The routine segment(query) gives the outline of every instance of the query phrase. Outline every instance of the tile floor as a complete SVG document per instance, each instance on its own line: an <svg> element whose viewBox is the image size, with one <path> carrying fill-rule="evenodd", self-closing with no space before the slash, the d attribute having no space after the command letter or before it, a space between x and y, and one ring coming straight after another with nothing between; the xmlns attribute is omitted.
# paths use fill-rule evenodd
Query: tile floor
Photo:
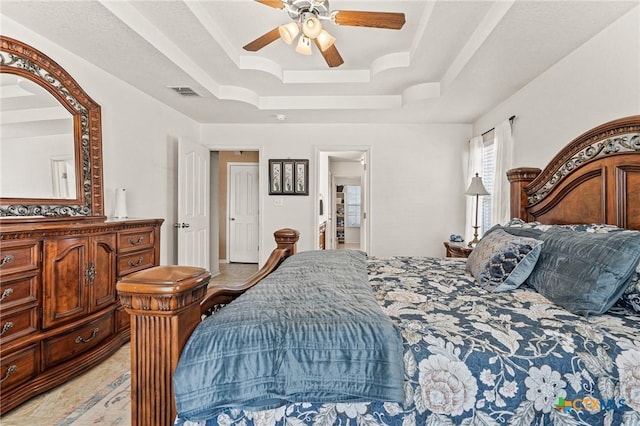
<svg viewBox="0 0 640 426"><path fill-rule="evenodd" d="M55 421L63 418L84 401L129 369L130 356L128 343L113 355L98 366L64 384L45 393L35 397L0 417L0 426L30 426L34 425L43 426L53 425ZM257 271L257 264L235 264L220 264L220 274L212 278L211 282L239 283Z"/></svg>

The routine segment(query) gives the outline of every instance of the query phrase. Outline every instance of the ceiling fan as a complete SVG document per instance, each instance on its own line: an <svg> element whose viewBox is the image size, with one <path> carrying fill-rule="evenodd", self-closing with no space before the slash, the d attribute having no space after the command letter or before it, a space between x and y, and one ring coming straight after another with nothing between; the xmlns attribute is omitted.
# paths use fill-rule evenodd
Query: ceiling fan
<svg viewBox="0 0 640 426"><path fill-rule="evenodd" d="M256 52L281 37L286 44L291 44L300 33L296 49L298 53L309 56L312 52L311 43L313 41L325 60L329 67L336 67L344 63L344 62L334 43L336 39L323 28L321 21L329 21L339 25L391 29L400 30L405 22L405 13L359 11L337 10L331 12L328 0L254 0L260 3L278 9L284 9L293 21L275 28L242 47L248 51Z"/></svg>

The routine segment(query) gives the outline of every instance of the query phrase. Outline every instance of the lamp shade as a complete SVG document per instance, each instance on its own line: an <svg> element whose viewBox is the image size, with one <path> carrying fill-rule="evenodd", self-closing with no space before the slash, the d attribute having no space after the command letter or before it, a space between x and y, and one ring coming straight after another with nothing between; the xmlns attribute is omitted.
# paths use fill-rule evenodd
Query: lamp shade
<svg viewBox="0 0 640 426"><path fill-rule="evenodd" d="M482 182L482 178L477 173L472 179L471 183L465 193L465 195L473 195L471 196L480 195L489 195L489 193L484 186Z"/></svg>
<svg viewBox="0 0 640 426"><path fill-rule="evenodd" d="M299 25L295 22L291 22L287 24L278 27L280 36L284 42L291 45L293 41L300 31Z"/></svg>
<svg viewBox="0 0 640 426"><path fill-rule="evenodd" d="M315 40L318 42L320 48L323 52L333 45L336 39L336 38L329 34L327 31L323 29Z"/></svg>
<svg viewBox="0 0 640 426"><path fill-rule="evenodd" d="M314 16L310 16L305 19L302 25L302 30L305 35L311 39L315 39L319 35L322 30L322 26L319 20Z"/></svg>
<svg viewBox="0 0 640 426"><path fill-rule="evenodd" d="M301 36L297 45L296 50L299 54L306 55L311 55L312 53L310 41L310 38L309 38L305 36Z"/></svg>

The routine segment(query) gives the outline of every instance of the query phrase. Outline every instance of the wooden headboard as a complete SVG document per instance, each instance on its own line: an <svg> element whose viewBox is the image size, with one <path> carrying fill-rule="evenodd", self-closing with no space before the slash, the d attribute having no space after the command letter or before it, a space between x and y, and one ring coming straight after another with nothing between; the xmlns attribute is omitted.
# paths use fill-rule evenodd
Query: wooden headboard
<svg viewBox="0 0 640 426"><path fill-rule="evenodd" d="M608 122L586 132L571 142L558 153L544 170L533 168L519 168L508 171L507 176L511 185L511 216L528 221L537 221L547 224L592 223L605 223L627 228L640 230L640 114Z"/></svg>

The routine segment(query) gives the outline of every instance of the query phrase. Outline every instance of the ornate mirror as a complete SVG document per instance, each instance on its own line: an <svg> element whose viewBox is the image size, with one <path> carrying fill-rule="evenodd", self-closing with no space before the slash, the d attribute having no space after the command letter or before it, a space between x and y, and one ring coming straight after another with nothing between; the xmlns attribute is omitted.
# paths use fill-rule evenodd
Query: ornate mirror
<svg viewBox="0 0 640 426"><path fill-rule="evenodd" d="M0 217L55 217L82 217L103 216L102 157L100 106L91 99L65 70L47 56L27 44L0 35Z"/></svg>

